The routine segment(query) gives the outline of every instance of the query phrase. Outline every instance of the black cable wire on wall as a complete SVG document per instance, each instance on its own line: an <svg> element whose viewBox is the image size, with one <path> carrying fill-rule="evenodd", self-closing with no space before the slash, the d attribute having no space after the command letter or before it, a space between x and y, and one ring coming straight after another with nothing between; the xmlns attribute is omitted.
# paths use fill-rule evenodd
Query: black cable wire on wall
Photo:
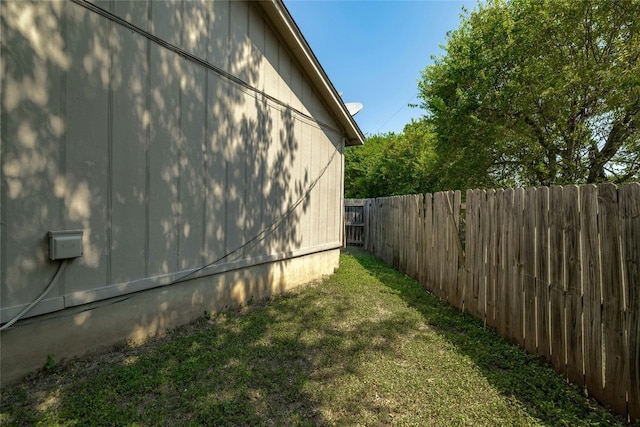
<svg viewBox="0 0 640 427"><path fill-rule="evenodd" d="M325 173L333 161L339 150L335 150L327 163L316 178L310 185L305 193L292 205L285 212L281 217L262 230L254 237L235 249L207 264L176 279L168 284L166 285L170 285L181 282L203 270L220 262L233 254L251 246L260 241L273 231L294 212L297 207L306 199Z"/></svg>
<svg viewBox="0 0 640 427"><path fill-rule="evenodd" d="M163 287L181 283L200 272L218 263L232 255L246 248L250 248L256 243L262 240L279 227L307 198L331 165L339 150L336 149L326 164L320 171L318 176L311 182L309 186L299 199L286 210L282 216L268 226L263 229L252 238L235 249L216 259L165 284L159 285L155 287ZM17 318L10 324L3 325L2 330L18 327L41 322L56 318L62 318L76 315L79 313L69 313L56 316L50 316L44 319L34 320L29 320L14 325L13 322L17 321ZM132 296L115 297L119 299L109 299L103 303L99 303L81 311L85 312L120 303L129 300ZM47 289L43 293L42 298L49 291L57 279L58 273ZM31 306L19 314L18 318L32 308ZM63 271L65 262L62 267Z"/></svg>

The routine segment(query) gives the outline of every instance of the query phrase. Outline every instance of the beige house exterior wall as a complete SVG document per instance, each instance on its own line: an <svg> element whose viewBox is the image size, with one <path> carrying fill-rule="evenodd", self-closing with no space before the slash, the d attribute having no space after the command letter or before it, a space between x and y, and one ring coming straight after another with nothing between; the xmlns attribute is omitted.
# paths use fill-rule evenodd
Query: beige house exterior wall
<svg viewBox="0 0 640 427"><path fill-rule="evenodd" d="M2 171L0 256L0 317L4 324L42 294L59 266L48 259L48 231L83 229L83 256L70 262L52 290L13 327L0 333L2 383L43 365L49 353L63 359L105 348L122 339L136 340L197 318L203 314L315 280L337 268L340 243L344 145L363 140L325 76L318 69L281 2L203 1L164 1L26 2L9 0L0 4L2 23ZM129 295L127 301L110 304Z"/></svg>

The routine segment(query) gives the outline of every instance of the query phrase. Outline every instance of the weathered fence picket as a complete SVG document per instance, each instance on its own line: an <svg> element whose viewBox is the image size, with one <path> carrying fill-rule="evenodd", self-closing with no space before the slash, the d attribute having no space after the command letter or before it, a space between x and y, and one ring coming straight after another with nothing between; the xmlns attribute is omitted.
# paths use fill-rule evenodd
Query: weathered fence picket
<svg viewBox="0 0 640 427"><path fill-rule="evenodd" d="M460 191L363 200L362 239L365 249L419 281L437 297L481 319L500 334L534 354L540 355L576 384L584 385L592 396L633 421L640 419L640 183L631 183L618 187L613 184L467 191L463 209Z"/></svg>
<svg viewBox="0 0 640 427"><path fill-rule="evenodd" d="M581 188L580 213L580 220L582 235L582 277L584 293L584 324L585 328L584 345L586 379L586 385L593 396L600 400L604 398L603 390L604 386L602 372L602 335L601 324L602 298L600 278L601 267L599 253L599 241L597 225L597 187L593 185L588 185Z"/></svg>
<svg viewBox="0 0 640 427"><path fill-rule="evenodd" d="M600 252L603 268L601 272L602 276L603 302L603 316L605 351L605 394L608 400L608 404L617 412L622 412L626 410L626 393L629 376L628 369L628 354L625 356L624 327L625 308L624 303L625 296L624 283L622 279L622 255L620 251L620 224L619 211L616 187L611 184L598 185L598 215L600 225L601 250Z"/></svg>
<svg viewBox="0 0 640 427"><path fill-rule="evenodd" d="M626 332L628 337L629 377L628 412L631 420L640 420L640 237L640 184L621 186L619 195L622 224L622 237L624 256L624 277L628 292L626 320Z"/></svg>
<svg viewBox="0 0 640 427"><path fill-rule="evenodd" d="M549 238L549 188L545 187L537 188L536 194L538 202L536 208L536 304L537 314L536 318L537 326L537 337L538 341L537 350L538 354L550 362L551 355L550 318L549 314L550 298L549 253L550 253Z"/></svg>
<svg viewBox="0 0 640 427"><path fill-rule="evenodd" d="M560 372L566 372L565 339L565 325L564 310L565 304L564 271L564 239L563 235L564 225L563 187L551 187L550 214L550 229L551 252L549 257L550 263L550 311L551 361L556 370Z"/></svg>

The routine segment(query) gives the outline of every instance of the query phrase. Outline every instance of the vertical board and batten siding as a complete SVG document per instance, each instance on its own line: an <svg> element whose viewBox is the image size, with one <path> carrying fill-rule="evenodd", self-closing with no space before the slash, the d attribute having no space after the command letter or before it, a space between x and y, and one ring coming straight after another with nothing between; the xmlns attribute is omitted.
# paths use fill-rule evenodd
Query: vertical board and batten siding
<svg viewBox="0 0 640 427"><path fill-rule="evenodd" d="M341 243L341 201L343 136L332 115L260 7L250 2L135 1L95 1L97 6L162 40L246 82L245 86L144 36L73 2L1 2L4 71L2 83L2 187L1 280L2 322L9 319L38 296L55 272L55 263L48 262L47 232L51 230L83 229L84 256L70 264L53 291L29 315L36 315L165 284L252 242L247 247L198 274L204 275L339 247ZM26 29L18 25L21 16L34 20Z"/></svg>
<svg viewBox="0 0 640 427"><path fill-rule="evenodd" d="M461 204L459 192L365 199L365 248L388 263L420 281L433 294L481 319L500 334L534 354L540 355L573 382L586 387L590 394L616 412L633 420L640 418L640 183L617 186L612 184L489 190L470 190L466 192L464 223L464 255L457 249L456 242L459 226Z"/></svg>

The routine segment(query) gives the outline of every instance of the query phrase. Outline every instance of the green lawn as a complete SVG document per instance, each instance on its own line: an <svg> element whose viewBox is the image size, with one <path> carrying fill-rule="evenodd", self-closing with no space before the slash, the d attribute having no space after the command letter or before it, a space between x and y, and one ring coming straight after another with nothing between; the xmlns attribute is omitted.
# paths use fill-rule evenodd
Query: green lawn
<svg viewBox="0 0 640 427"><path fill-rule="evenodd" d="M363 251L352 249L342 255L340 269L328 280L241 310L218 314L169 333L167 337L136 347L122 346L111 353L46 368L17 385L1 391L0 424L5 425L207 425L388 425L441 426L464 425L512 426L521 425L576 426L625 425L567 383L548 366L498 337L476 320L447 307L425 292L417 282L399 273Z"/></svg>

